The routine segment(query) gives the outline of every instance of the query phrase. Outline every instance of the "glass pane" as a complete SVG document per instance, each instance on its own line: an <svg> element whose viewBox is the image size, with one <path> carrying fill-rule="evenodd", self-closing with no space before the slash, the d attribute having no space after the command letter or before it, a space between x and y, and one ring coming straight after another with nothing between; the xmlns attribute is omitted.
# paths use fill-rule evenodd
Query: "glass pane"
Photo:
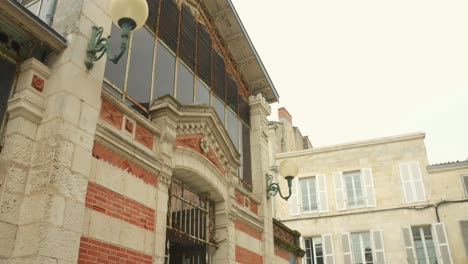
<svg viewBox="0 0 468 264"><path fill-rule="evenodd" d="M360 234L351 234L352 249L354 258L354 263L363 263L362 254L362 250L360 242Z"/></svg>
<svg viewBox="0 0 468 264"><path fill-rule="evenodd" d="M355 205L356 201L353 184L353 180L351 176L345 176L344 178L345 180L346 190L348 201L348 205L353 206L351 205Z"/></svg>
<svg viewBox="0 0 468 264"><path fill-rule="evenodd" d="M306 212L311 210L308 197L309 196L307 184L307 179L300 179L301 193L302 206L302 210Z"/></svg>
<svg viewBox="0 0 468 264"><path fill-rule="evenodd" d="M197 78L196 83L196 102L199 103L204 103L208 105L210 105L210 96L209 89L201 80Z"/></svg>
<svg viewBox="0 0 468 264"><path fill-rule="evenodd" d="M126 72L127 62L127 50L117 64L115 64L109 60L106 60L105 77L113 84L119 88L123 90ZM120 39L120 34L121 30L114 24L112 24L110 44L111 50L115 52L119 51L121 46ZM108 55L104 55L105 58Z"/></svg>
<svg viewBox="0 0 468 264"><path fill-rule="evenodd" d="M175 64L175 58L164 45L158 42L156 59L155 73L154 82L154 87L153 98L157 98L165 95L169 95L174 96Z"/></svg>
<svg viewBox="0 0 468 264"><path fill-rule="evenodd" d="M226 128L231 139L235 146L238 151L239 149L239 123L236 113L235 115L232 111L228 110L227 113L227 121Z"/></svg>
<svg viewBox="0 0 468 264"><path fill-rule="evenodd" d="M194 75L188 70L184 64L179 61L178 64L177 88L177 96L176 94L177 99L180 103L185 105L192 104L194 99L193 93Z"/></svg>
<svg viewBox="0 0 468 264"><path fill-rule="evenodd" d="M242 124L242 136L243 166L243 179L247 182L251 184L252 183L251 170L251 158L250 137L250 129L246 125Z"/></svg>
<svg viewBox="0 0 468 264"><path fill-rule="evenodd" d="M149 106L151 85L153 68L154 38L150 32L144 28L140 30L134 31L133 36L132 49L131 49L129 69L127 85L127 94L147 109Z"/></svg>
<svg viewBox="0 0 468 264"><path fill-rule="evenodd" d="M213 96L213 106L219 117L223 125L225 122L224 123L225 110L224 105L222 101L221 101L215 96Z"/></svg>
<svg viewBox="0 0 468 264"><path fill-rule="evenodd" d="M16 74L16 64L13 63L1 57L0 58L0 130L1 130L7 107L7 103L9 99L14 78Z"/></svg>

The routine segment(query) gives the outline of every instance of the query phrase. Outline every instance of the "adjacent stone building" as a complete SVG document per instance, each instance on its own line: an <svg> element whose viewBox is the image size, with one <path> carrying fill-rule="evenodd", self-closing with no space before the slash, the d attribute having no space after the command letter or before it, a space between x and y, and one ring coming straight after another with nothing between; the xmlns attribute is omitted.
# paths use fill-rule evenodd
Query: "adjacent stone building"
<svg viewBox="0 0 468 264"><path fill-rule="evenodd" d="M299 166L299 175L293 181L293 194L288 202L275 198L276 209L274 216L284 224L302 233L302 247L307 252L301 263L310 264L395 263L422 264L420 263L461 264L468 263L468 160L436 165L429 165L424 141L425 134L418 133L375 139L319 148L305 149L296 143L304 139L301 135L297 137L291 136L293 129L291 116L279 111L280 122L270 122L269 131L271 153L275 153L276 163L269 164L274 167L284 160L294 160Z"/></svg>
<svg viewBox="0 0 468 264"><path fill-rule="evenodd" d="M102 27L103 36L111 35L111 48L120 47L120 29L112 23L109 13L109 0L5 0L0 2L0 111L1 133L0 172L0 263L55 264L86 263L293 263L305 253L299 248L299 234L273 219L272 201L266 197L266 177L271 163L267 137L269 104L278 100L278 95L240 20L229 0L148 0L149 16L145 26L131 34L129 48L117 65L101 58L90 71L84 65L93 24Z"/></svg>

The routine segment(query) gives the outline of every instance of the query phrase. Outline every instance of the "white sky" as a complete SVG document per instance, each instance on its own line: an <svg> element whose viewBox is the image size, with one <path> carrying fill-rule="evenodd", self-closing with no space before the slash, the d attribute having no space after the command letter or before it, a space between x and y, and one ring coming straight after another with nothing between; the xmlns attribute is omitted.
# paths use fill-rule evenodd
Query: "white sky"
<svg viewBox="0 0 468 264"><path fill-rule="evenodd" d="M426 132L426 144L430 163L468 159L468 0L430 0L286 0L232 0L281 98L279 106L285 106L293 117L293 123L300 128L303 135L308 135L314 147L420 131Z"/></svg>

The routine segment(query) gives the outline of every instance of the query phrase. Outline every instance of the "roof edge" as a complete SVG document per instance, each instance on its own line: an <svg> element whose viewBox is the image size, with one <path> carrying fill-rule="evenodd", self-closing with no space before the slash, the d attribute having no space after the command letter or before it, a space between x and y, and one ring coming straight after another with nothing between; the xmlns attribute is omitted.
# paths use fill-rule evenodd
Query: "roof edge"
<svg viewBox="0 0 468 264"><path fill-rule="evenodd" d="M276 154L275 157L279 159L286 158L295 157L303 155L311 154L315 154L334 151L350 149L375 145L382 144L398 142L412 140L421 139L425 139L425 133L421 132L412 133L393 136L377 138L373 139L358 141L347 143L327 146L298 151L289 152Z"/></svg>

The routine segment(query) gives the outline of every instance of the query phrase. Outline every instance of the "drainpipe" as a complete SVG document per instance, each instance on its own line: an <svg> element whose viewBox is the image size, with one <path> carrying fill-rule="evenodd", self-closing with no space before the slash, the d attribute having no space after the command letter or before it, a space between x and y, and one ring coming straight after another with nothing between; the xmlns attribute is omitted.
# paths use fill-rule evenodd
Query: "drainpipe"
<svg viewBox="0 0 468 264"><path fill-rule="evenodd" d="M39 18L43 20L47 25L52 26L53 20L55 13L57 2L57 0L43 0L42 7L39 16Z"/></svg>

